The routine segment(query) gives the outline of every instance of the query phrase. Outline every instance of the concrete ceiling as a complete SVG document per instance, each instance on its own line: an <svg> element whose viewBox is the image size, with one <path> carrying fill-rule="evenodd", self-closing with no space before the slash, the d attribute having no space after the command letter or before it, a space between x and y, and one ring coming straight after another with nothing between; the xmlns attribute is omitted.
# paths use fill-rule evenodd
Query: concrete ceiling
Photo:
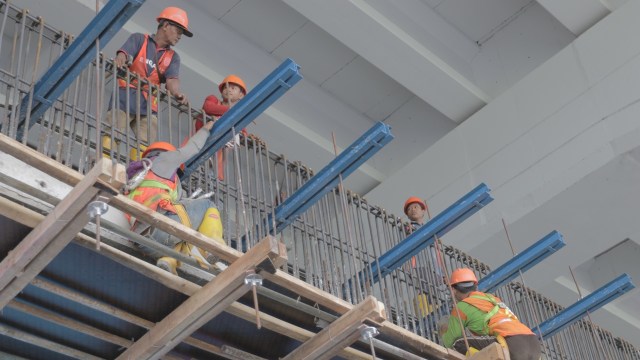
<svg viewBox="0 0 640 360"><path fill-rule="evenodd" d="M208 94L217 92L217 84L227 73L239 74L252 88L285 58L293 58L300 66L304 79L255 121L247 130L264 138L271 150L302 161L317 170L334 157L331 133L335 134L338 148L344 148L379 120L390 124L396 139L348 179L347 186L360 194L367 194L457 126L569 44L593 25L623 4L625 0L407 0L331 0L319 1L297 0L148 0L104 51L112 55L130 32L153 32L156 15L167 5L179 6L187 10L194 37L182 39L177 47L182 59L182 85L194 106L199 106ZM633 151L605 169L584 180L512 226L515 232L554 228L554 221L579 206L586 220L603 212L588 213L588 204L577 205L592 189L591 185L608 181L610 172L632 171L627 179L638 179ZM88 0L60 0L56 6L48 6L37 0L15 0L16 5L36 10L55 26L78 33L91 18L96 2ZM625 229L605 237L591 234L598 246L573 256L580 265L578 272L585 275L598 266L590 262L599 254L629 238L622 246L637 246L640 230ZM569 293L558 291L561 281L549 282L553 274L566 273L567 262L556 259L533 275L530 285L543 287L550 298L570 304ZM618 307L628 319L619 330L638 328L637 291L633 297ZM588 223L564 223L555 228L576 237L589 235ZM489 264L498 265L505 260L493 257L491 252L469 246L470 253ZM621 187L614 193L600 194L603 201L618 199L628 193ZM604 219L613 227L622 209L616 206ZM496 233L482 244L504 242ZM615 320L598 319L607 327L615 325ZM69 19L67 9L75 6L74 19ZM617 333L639 346L640 340ZM636 186L628 185L628 190L640 194ZM399 204L379 204L396 209ZM601 284L594 280L593 289Z"/></svg>

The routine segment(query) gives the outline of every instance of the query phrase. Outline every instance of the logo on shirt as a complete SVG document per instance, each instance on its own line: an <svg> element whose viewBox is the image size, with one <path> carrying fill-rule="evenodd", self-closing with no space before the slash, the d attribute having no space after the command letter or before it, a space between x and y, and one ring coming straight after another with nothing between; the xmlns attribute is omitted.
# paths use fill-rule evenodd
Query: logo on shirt
<svg viewBox="0 0 640 360"><path fill-rule="evenodd" d="M153 62L152 60L148 59L144 59L140 57L139 60L140 61L144 63L151 68L154 69L156 68L156 66Z"/></svg>

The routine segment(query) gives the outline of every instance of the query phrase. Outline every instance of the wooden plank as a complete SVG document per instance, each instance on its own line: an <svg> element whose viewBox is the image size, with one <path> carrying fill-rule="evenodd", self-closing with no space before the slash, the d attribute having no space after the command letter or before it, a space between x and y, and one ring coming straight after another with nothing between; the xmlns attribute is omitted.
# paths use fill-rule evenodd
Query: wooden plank
<svg viewBox="0 0 640 360"><path fill-rule="evenodd" d="M336 355L344 348L360 338L360 328L363 324L364 320L369 319L379 323L387 318L383 305L373 297L369 296L349 311L323 329L315 336L304 343L282 360L304 360L329 359Z"/></svg>
<svg viewBox="0 0 640 360"><path fill-rule="evenodd" d="M146 329L151 329L155 324L154 322L147 320L118 308L114 306L95 299L76 291L59 286L49 281L39 278L35 278L30 284L50 293L57 295L71 301L78 303L87 307L115 317L119 319ZM216 346L195 338L189 337L184 340L185 343L202 350L207 351L213 354L234 359L225 355L221 347Z"/></svg>
<svg viewBox="0 0 640 360"><path fill-rule="evenodd" d="M198 232L166 218L122 195L118 195L111 200L110 204L119 210L131 214L137 218L149 223L166 232L216 255L230 264L243 254L231 248L214 242ZM457 352L449 350L388 321L384 321L380 329L381 333L399 343L407 350L419 355L444 359L454 359L461 360L466 358ZM81 180L82 176L78 173L50 159L39 153L20 148L20 146L7 146L16 140L0 135L0 149L16 157L45 172L61 181L73 186ZM343 314L351 309L353 305L308 284L281 271L277 271L275 275L265 276L271 281L296 292L302 296L339 314ZM147 270L146 275L153 275L151 270ZM12 152L6 151L5 148L10 148Z"/></svg>
<svg viewBox="0 0 640 360"><path fill-rule="evenodd" d="M497 343L493 343L470 357L469 360L510 360L509 352Z"/></svg>
<svg viewBox="0 0 640 360"><path fill-rule="evenodd" d="M108 245L102 244L100 252L101 254L170 288L186 295L192 295L202 287L198 285L176 276L142 260ZM270 315L260 312L262 327L299 341L303 342L313 337L315 333L286 322ZM12 204L11 219L33 228L44 219L43 215L0 197L0 213L2 213L4 201L8 204ZM251 323L256 323L256 314L254 308L235 302L224 311L228 313ZM371 360L371 355L352 348L347 348L340 352L340 357L350 360ZM183 342L221 356L226 356L218 352L220 348L195 339L191 338ZM83 234L78 234L75 240L80 244L91 249L95 249L95 240ZM156 324L142 319L142 322L134 320L135 319L124 315L121 319L126 320L145 328L149 329ZM75 296L71 296L68 300L73 300L98 310L102 308L92 301L85 303ZM36 278L31 283L41 288L42 283ZM119 313L106 308L106 312L118 317ZM55 292L61 296L67 296L66 292Z"/></svg>
<svg viewBox="0 0 640 360"><path fill-rule="evenodd" d="M54 208L52 212L27 235L3 260L0 264L0 310L21 291L27 286L30 281L52 261L86 224L90 220L85 207L100 193L104 193L108 196L113 196L118 190L102 183L96 186L100 178L121 187L125 182L123 166L112 179L111 166L107 166L106 161L100 161L68 195Z"/></svg>
<svg viewBox="0 0 640 360"><path fill-rule="evenodd" d="M61 354L77 359L90 360L103 360L100 358L92 355L70 347L36 336L4 324L0 323L0 334L17 340L23 342Z"/></svg>
<svg viewBox="0 0 640 360"><path fill-rule="evenodd" d="M237 299L250 290L250 286L244 283L247 273L266 260L271 261L276 267L281 266L287 261L286 254L275 238L268 236L262 240L244 255L234 262L225 270L199 290L167 316L125 352L118 357L118 359L156 359L160 358L192 333L221 312Z"/></svg>
<svg viewBox="0 0 640 360"><path fill-rule="evenodd" d="M73 330L108 342L123 347L128 347L132 345L133 341L123 338L72 319L57 314L51 311L40 308L21 302L13 300L7 306L39 318Z"/></svg>
<svg viewBox="0 0 640 360"><path fill-rule="evenodd" d="M7 360L30 360L28 359L11 354L1 351L0 352L0 359Z"/></svg>

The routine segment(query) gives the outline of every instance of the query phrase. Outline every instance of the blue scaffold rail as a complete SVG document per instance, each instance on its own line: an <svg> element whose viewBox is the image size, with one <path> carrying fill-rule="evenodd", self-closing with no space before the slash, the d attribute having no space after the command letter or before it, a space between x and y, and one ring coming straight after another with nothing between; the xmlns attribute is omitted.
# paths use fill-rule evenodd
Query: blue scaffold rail
<svg viewBox="0 0 640 360"><path fill-rule="evenodd" d="M143 4L145 0L110 0L85 28L80 35L76 38L47 71L37 82L33 90L33 99L29 107L29 94L25 95L21 101L18 122L17 138L21 139L24 133L25 125L31 128L50 106L58 99L96 55L96 40L100 40L100 51L105 46ZM26 114L30 113L29 123L26 125Z"/></svg>
<svg viewBox="0 0 640 360"><path fill-rule="evenodd" d="M628 274L622 274L617 278L565 309L551 318L543 322L534 330L544 339L552 336L559 331L585 316L588 312L592 312L598 309L621 296L635 287Z"/></svg>
<svg viewBox="0 0 640 360"><path fill-rule="evenodd" d="M299 72L300 67L291 59L287 59L252 90L239 102L231 108L215 123L201 152L187 161L185 171L181 178L186 178L195 170L233 138L233 129L238 132L247 126L302 78Z"/></svg>
<svg viewBox="0 0 640 360"><path fill-rule="evenodd" d="M434 242L435 236L441 237L460 223L481 209L494 199L488 194L490 190L485 184L481 184L414 232L398 244L383 254L375 261L371 265L371 269L367 269L365 273L370 274L372 284L376 283L383 277L387 275L399 267L413 256L425 249ZM363 277L361 273L360 279L368 279L368 276Z"/></svg>
<svg viewBox="0 0 640 360"><path fill-rule="evenodd" d="M478 289L483 292L493 292L499 287L511 281L518 276L520 271L524 272L542 261L566 245L561 234L556 231L552 232L493 271L482 278L478 284Z"/></svg>
<svg viewBox="0 0 640 360"><path fill-rule="evenodd" d="M382 122L378 122L320 171L275 209L275 233L279 233L299 216L316 202L324 195L332 190L338 185L341 175L343 180L393 139L389 126ZM268 232L273 232L273 222L270 216L266 221Z"/></svg>

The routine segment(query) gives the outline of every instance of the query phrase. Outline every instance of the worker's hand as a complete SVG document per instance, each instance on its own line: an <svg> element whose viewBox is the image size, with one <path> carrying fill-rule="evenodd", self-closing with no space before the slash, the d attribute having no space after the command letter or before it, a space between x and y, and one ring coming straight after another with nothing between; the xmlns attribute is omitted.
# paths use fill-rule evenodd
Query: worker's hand
<svg viewBox="0 0 640 360"><path fill-rule="evenodd" d="M116 57L114 61L117 68L122 68L128 66L127 57L125 53L123 52L118 52Z"/></svg>
<svg viewBox="0 0 640 360"><path fill-rule="evenodd" d="M172 95L175 97L179 104L183 105L187 105L189 103L187 98L186 95L180 92L178 92Z"/></svg>
<svg viewBox="0 0 640 360"><path fill-rule="evenodd" d="M212 121L207 122L204 126L203 124L203 128L205 128L210 131L212 128L214 124L214 122Z"/></svg>

